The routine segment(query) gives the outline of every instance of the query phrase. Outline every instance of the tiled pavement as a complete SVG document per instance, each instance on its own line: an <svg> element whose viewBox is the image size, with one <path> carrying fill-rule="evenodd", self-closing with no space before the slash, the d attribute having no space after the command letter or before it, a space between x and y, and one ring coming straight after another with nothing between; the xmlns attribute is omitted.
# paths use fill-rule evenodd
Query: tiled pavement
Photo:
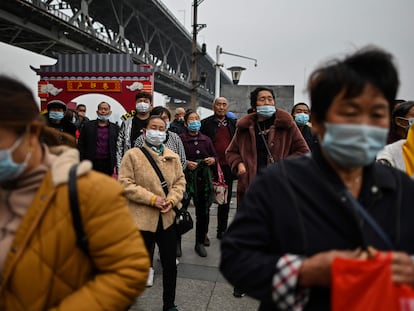
<svg viewBox="0 0 414 311"><path fill-rule="evenodd" d="M176 303L180 311L234 311L257 310L259 305L257 301L246 296L242 298L235 298L232 294L233 288L226 281L219 271L218 267L220 258L220 241L216 239L217 209L217 205L213 204L210 210L210 214L209 237L212 244L207 248L208 256L204 258L198 256L194 251L195 231L194 229L183 236L182 241L182 246L183 256L179 259L176 298ZM156 248L154 262L155 270L154 285L146 290L141 296L137 298L136 302L130 311L162 311L162 269L158 259L158 252ZM235 198L233 197L230 210L229 220L230 222L236 212ZM191 204L189 209L195 221L195 213L194 208Z"/></svg>

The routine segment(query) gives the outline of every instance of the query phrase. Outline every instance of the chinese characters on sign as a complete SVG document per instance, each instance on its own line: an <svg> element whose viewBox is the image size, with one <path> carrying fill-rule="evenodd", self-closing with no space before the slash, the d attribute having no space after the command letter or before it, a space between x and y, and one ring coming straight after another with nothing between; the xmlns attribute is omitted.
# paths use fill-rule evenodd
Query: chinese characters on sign
<svg viewBox="0 0 414 311"><path fill-rule="evenodd" d="M72 92L121 92L121 82L118 80L67 80L67 91Z"/></svg>

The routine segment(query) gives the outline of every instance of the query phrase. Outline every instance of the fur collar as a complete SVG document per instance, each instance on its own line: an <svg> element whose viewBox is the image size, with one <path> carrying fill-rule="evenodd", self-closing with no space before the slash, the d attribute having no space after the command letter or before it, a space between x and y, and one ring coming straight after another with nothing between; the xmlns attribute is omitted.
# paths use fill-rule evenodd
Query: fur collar
<svg viewBox="0 0 414 311"><path fill-rule="evenodd" d="M56 159L52 162L51 171L52 181L55 186L62 184L67 183L69 175L69 171L72 165L78 163L77 176L81 176L92 170L92 164L89 160L85 160L79 163L79 153L77 149L61 145L61 146L50 147L49 150L52 154L57 155Z"/></svg>

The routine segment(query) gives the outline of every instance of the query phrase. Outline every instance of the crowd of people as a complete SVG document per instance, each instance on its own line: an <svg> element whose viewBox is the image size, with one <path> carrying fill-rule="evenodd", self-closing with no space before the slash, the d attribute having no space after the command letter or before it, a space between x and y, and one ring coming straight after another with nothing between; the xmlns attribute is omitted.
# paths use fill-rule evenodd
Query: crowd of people
<svg viewBox="0 0 414 311"><path fill-rule="evenodd" d="M44 310L54 308L74 309L81 303L89 310L100 310L104 304L112 310L124 310L154 281L153 257L157 244L162 268L163 292L162 311L176 311L177 263L183 252L175 220L175 209L187 209L192 201L195 209L194 250L199 257L208 257L210 209L214 201L214 184L221 170L228 188L226 202L217 206L216 238L221 241L220 271L234 288L234 297L251 296L261 301L260 310L330 310L331 266L335 258L363 258L387 251L392 254L392 278L395 283L414 286L414 230L410 230L414 185L414 101L396 101L399 80L392 56L383 50L371 47L323 65L310 75L308 87L311 103L297 102L289 112L278 107L276 93L269 87L257 87L250 94L250 108L247 114L238 116L231 112L227 97L217 97L212 104L213 114L202 120L197 112L180 107L174 111L174 120L168 108L154 105L152 94L138 91L135 98L136 111L119 126L111 121L111 105L104 101L97 103L96 119L86 117L86 105L79 104L73 112L63 101L51 100L42 114L31 92L22 82L6 76L0 77L0 310ZM237 181L237 211L232 221L229 216L233 182ZM74 204L81 218L80 228L87 246L86 253L78 241ZM70 195L72 170L78 185L75 204ZM369 225L371 218L384 231L381 235ZM354 202L363 206L370 218L356 208ZM26 282L26 276L29 271L36 283ZM389 238L390 243L384 243L383 235Z"/></svg>

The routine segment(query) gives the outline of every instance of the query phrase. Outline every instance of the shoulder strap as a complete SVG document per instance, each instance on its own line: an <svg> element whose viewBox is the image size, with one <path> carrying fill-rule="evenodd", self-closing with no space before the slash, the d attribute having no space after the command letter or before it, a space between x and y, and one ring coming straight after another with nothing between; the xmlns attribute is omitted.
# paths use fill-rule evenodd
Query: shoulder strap
<svg viewBox="0 0 414 311"><path fill-rule="evenodd" d="M275 163L275 161L272 155L268 146L268 144L265 137L263 136L266 136L262 133L260 133L261 131L260 126L258 121L257 120L257 124L259 131L259 137L260 135L262 139L268 154L269 158L271 164Z"/></svg>
<svg viewBox="0 0 414 311"><path fill-rule="evenodd" d="M384 231L374 219L353 196L349 191L350 190L345 190L344 194L351 203L353 207L364 219L371 227L374 231L382 240L389 249L394 249L393 245L386 233Z"/></svg>
<svg viewBox="0 0 414 311"><path fill-rule="evenodd" d="M152 157L147 150L143 147L140 148L140 149L144 154L147 158L154 169L159 178L161 182L162 187L166 196L168 195L168 187L164 177L163 177L162 173Z"/></svg>
<svg viewBox="0 0 414 311"><path fill-rule="evenodd" d="M76 171L79 164L75 164L70 168L68 186L69 190L69 200L72 217L73 225L75 230L76 236L76 242L78 247L88 256L89 256L88 240L84 231L79 206L77 186L77 178Z"/></svg>

